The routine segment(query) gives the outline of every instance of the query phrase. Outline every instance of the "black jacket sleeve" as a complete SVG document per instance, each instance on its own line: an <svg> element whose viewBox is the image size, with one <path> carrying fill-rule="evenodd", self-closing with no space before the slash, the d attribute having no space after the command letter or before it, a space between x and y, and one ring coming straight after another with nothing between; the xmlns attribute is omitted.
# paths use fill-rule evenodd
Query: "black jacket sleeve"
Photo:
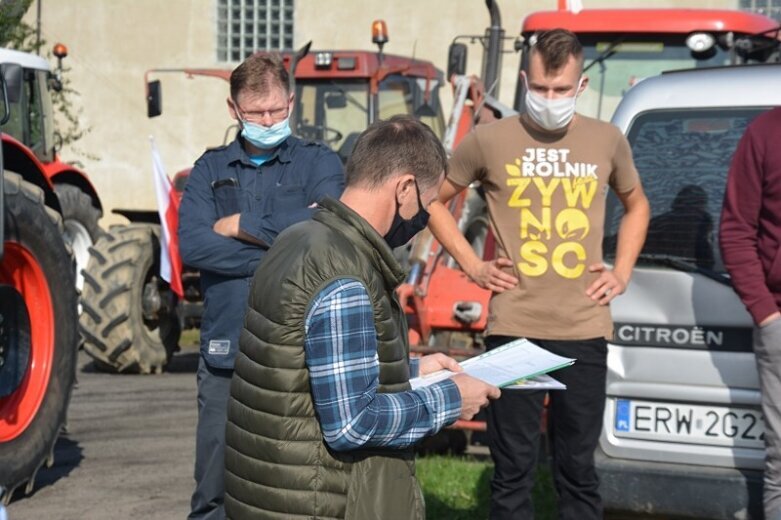
<svg viewBox="0 0 781 520"><path fill-rule="evenodd" d="M206 161L198 160L192 170L180 204L178 233L180 253L184 264L198 269L210 271L230 276L252 276L263 253L261 247L253 244L220 235L212 229L218 218L213 191L211 185L212 176Z"/></svg>
<svg viewBox="0 0 781 520"><path fill-rule="evenodd" d="M279 233L289 226L308 219L313 215L314 209L309 207L327 195L339 199L344 188L344 176L342 162L335 153L327 149L319 149L318 153L299 167L306 169L308 177L306 181L306 206L289 208L266 215L257 215L247 212L242 213L240 219L240 227L242 231L270 245Z"/></svg>

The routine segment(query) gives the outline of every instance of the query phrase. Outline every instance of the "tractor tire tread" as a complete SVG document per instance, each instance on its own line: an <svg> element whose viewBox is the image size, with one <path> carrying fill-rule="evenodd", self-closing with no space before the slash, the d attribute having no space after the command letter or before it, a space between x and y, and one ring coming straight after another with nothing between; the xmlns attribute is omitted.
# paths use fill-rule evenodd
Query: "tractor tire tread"
<svg viewBox="0 0 781 520"><path fill-rule="evenodd" d="M91 303L82 301L81 303L82 307L82 313L88 313L92 320L98 324L102 323L102 318L98 311L93 307Z"/></svg>
<svg viewBox="0 0 781 520"><path fill-rule="evenodd" d="M95 259L100 265L104 265L108 261L106 257L99 251L95 249L93 244L93 246L89 249L91 259Z"/></svg>
<svg viewBox="0 0 781 520"><path fill-rule="evenodd" d="M159 276L159 226L144 224L132 224L124 226L114 226L93 245L93 252L86 272L91 276L91 282L85 284L81 300L92 312L83 312L80 318L80 324L85 340L85 350L95 361L99 369L113 372L146 373L160 373L178 347L180 331L178 318L175 314L163 317L155 322L148 321L143 314L142 302L144 286L152 276Z"/></svg>
<svg viewBox="0 0 781 520"><path fill-rule="evenodd" d="M113 318L109 323L107 323L101 332L101 336L105 339L110 335L111 331L119 325L125 322L129 319L129 313L122 313Z"/></svg>
<svg viewBox="0 0 781 520"><path fill-rule="evenodd" d="M53 311L53 357L50 364L51 370L44 395L39 407L28 426L14 438L0 443L0 488L7 490L0 501L6 505L18 489L31 493L34 489L36 476L41 467L52 463L55 443L65 424L68 405L75 382L79 339L77 324L77 297L72 256L62 240L63 222L60 213L46 206L43 189L25 180L21 175L7 170L1 174L4 190L3 210L6 214L4 236L6 242L21 244L32 256L48 282L49 295Z"/></svg>
<svg viewBox="0 0 781 520"><path fill-rule="evenodd" d="M99 293L101 291L101 287L99 283L93 277L90 273L85 270L83 273L84 279L86 284L89 284L92 290Z"/></svg>
<svg viewBox="0 0 781 520"><path fill-rule="evenodd" d="M102 352L106 352L107 348L106 344L101 340L97 336L93 335L91 331L80 325L80 332L85 340L85 349L89 350L91 345L95 346Z"/></svg>

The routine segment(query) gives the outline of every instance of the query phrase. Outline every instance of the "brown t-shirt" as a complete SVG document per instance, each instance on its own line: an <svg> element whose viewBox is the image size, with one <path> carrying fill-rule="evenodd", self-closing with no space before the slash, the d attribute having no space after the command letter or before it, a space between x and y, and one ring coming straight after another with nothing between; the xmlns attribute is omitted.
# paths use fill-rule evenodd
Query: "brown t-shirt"
<svg viewBox="0 0 781 520"><path fill-rule="evenodd" d="M588 271L588 266L602 261L602 247L605 201L608 185L621 194L632 190L639 182L628 142L616 127L608 123L578 115L569 128L559 134L541 133L531 127L524 116L506 118L491 124L476 127L460 144L450 161L448 180L463 187L480 180L485 191L492 230L496 238L497 254L513 260L513 274L521 280L516 288L492 296L489 309L487 334L558 340L573 340L612 336L612 323L608 306L600 306L584 294L597 275Z"/></svg>

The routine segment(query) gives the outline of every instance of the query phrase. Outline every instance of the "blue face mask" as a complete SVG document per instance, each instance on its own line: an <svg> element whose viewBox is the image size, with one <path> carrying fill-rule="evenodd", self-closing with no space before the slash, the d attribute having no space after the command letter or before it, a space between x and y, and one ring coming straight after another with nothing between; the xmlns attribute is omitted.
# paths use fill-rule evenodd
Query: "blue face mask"
<svg viewBox="0 0 781 520"><path fill-rule="evenodd" d="M242 130L241 135L254 146L260 149L271 149L277 147L291 135L291 130L289 124L289 117L269 127L267 127L242 120Z"/></svg>

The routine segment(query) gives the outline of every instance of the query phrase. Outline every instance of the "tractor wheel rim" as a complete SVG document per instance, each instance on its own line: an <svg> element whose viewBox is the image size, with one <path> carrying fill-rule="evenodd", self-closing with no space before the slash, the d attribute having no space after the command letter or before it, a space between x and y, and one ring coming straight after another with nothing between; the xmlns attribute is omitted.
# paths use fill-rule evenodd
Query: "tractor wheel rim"
<svg viewBox="0 0 781 520"><path fill-rule="evenodd" d="M76 220L68 219L64 221L64 238L66 243L71 246L76 262L76 287L78 291L82 291L84 280L82 273L82 269L86 269L90 256L89 249L93 244L92 239L86 227Z"/></svg>
<svg viewBox="0 0 781 520"><path fill-rule="evenodd" d="M53 364L55 339L53 303L50 289L42 268L30 251L20 244L12 242L5 242L3 260L0 266L0 283L11 285L23 296L29 316L31 344L28 367L25 375L15 392L0 400L0 443L10 441L22 434L28 427L37 414L46 394Z"/></svg>

